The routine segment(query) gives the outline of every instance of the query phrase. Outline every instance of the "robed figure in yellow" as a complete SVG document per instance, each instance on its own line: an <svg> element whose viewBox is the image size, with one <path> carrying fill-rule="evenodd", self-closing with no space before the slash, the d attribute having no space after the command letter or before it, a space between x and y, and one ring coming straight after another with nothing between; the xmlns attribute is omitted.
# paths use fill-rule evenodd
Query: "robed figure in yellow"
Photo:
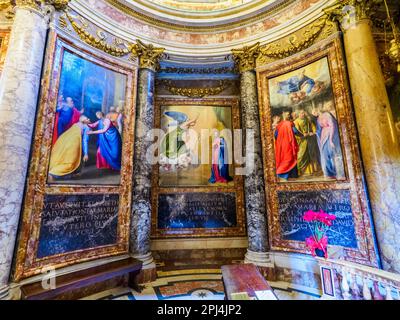
<svg viewBox="0 0 400 320"><path fill-rule="evenodd" d="M316 128L315 124L308 119L304 110L299 110L298 117L294 122L296 129L304 136L296 136L297 141L299 148L297 163L298 170L300 175L311 175L321 170L319 162L320 157L316 137Z"/></svg>
<svg viewBox="0 0 400 320"><path fill-rule="evenodd" d="M58 138L52 149L51 153L49 169L49 173L51 177L56 178L62 177L67 179L70 175L78 173L83 161L85 163L88 159L88 149L89 135L87 134L90 130L87 125L91 121L85 116L81 116L78 123L73 125Z"/></svg>

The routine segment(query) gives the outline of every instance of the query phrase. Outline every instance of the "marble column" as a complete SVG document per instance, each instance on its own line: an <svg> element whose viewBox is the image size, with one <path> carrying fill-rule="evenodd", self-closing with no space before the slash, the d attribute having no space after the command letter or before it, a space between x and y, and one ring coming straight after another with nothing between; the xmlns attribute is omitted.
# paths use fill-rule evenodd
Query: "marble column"
<svg viewBox="0 0 400 320"><path fill-rule="evenodd" d="M8 297L8 286L21 208L23 197L35 119L45 45L49 19L48 13L49 6L44 10L37 4L31 1L17 1L8 50L2 74L0 80L0 209L0 299Z"/></svg>
<svg viewBox="0 0 400 320"><path fill-rule="evenodd" d="M146 45L138 41L135 50L139 58L139 63L140 67L138 81L138 91L136 113L135 149L134 170L133 204L131 220L130 250L132 255L143 262L143 270L140 282L146 282L154 280L156 276L155 264L150 249L151 221L152 206L151 205L151 188L152 164L146 160L146 155L147 151L152 144L150 133L154 125L154 106L155 84L155 71L164 49Z"/></svg>
<svg viewBox="0 0 400 320"><path fill-rule="evenodd" d="M398 140L395 130L394 122L386 89L383 74L379 64L379 59L372 32L370 14L377 8L378 0L362 0L351 6L338 5L327 12L340 21L344 35L344 44L357 125L361 148L362 157L368 188L380 254L384 270L400 273L400 152ZM346 5L348 1L342 1Z"/></svg>
<svg viewBox="0 0 400 320"><path fill-rule="evenodd" d="M246 160L246 167L251 168L244 177L245 206L247 218L248 248L245 258L245 263L253 263L260 266L270 266L270 261L268 251L265 194L261 139L256 77L255 70L255 62L259 52L259 44L232 51L235 62L241 75L240 82L241 104L242 125L244 132L246 147L246 159L254 159L253 165ZM250 134L252 132L254 139L246 139Z"/></svg>

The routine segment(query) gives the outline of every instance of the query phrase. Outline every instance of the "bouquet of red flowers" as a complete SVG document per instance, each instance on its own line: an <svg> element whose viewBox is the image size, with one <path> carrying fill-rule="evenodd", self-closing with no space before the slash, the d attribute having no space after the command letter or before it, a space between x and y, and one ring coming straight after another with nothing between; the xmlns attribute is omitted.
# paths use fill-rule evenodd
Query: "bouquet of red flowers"
<svg viewBox="0 0 400 320"><path fill-rule="evenodd" d="M321 210L319 212L315 212L311 210L308 211L303 214L303 219L308 222L312 235L305 240L307 246L310 250L313 256L322 256L328 258L327 252L328 238L326 234L333 221L336 219L336 215L329 214Z"/></svg>

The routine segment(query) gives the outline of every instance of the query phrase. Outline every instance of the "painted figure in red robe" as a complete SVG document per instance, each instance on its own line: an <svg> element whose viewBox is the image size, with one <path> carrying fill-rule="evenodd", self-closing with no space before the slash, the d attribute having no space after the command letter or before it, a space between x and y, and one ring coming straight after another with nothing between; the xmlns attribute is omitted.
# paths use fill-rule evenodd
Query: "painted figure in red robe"
<svg viewBox="0 0 400 320"><path fill-rule="evenodd" d="M273 125L275 128L274 137L275 135L275 146L276 168L278 177L282 179L287 180L290 178L298 178L297 161L297 157L299 148L296 139L295 135L303 136L296 128L290 118L291 112L292 111L286 110L282 114L282 120L278 123Z"/></svg>

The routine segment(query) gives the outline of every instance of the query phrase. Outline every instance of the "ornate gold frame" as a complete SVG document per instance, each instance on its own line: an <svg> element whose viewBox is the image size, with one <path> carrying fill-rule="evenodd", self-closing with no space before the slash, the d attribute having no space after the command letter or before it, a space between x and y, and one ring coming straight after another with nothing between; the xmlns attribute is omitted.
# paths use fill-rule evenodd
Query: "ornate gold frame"
<svg viewBox="0 0 400 320"><path fill-rule="evenodd" d="M40 273L43 267L51 266L58 268L98 258L128 253L133 165L134 128L137 75L137 65L124 64L106 55L99 56L80 43L73 43L52 30L49 35L42 85L41 95L37 115L36 127L23 210L21 226L19 234L18 248L14 278L17 281ZM61 72L62 54L64 50L71 51L80 56L99 65L126 75L127 76L126 97L127 101L123 145L123 154L120 186L70 185L56 185L47 183L47 173L50 155L59 81ZM39 259L36 258L41 220L40 216L46 194L60 194L64 195L73 194L104 194L119 194L118 240L116 244L97 247L60 254Z"/></svg>
<svg viewBox="0 0 400 320"><path fill-rule="evenodd" d="M266 184L265 189L268 209L269 235L270 246L272 250L304 253L308 253L304 242L283 240L280 232L279 216L278 191L343 190L350 190L353 215L355 226L358 249L344 249L349 260L377 267L377 255L374 245L374 237L370 221L367 196L363 183L363 175L361 159L358 144L356 127L354 118L342 49L340 36L337 34L293 57L263 66L257 69L257 73L264 165L264 173ZM338 118L342 147L347 179L343 181L321 182L299 182L279 183L275 173L275 160L273 142L273 136L269 100L268 79L275 77L303 67L324 57L328 58L329 65L332 81L333 92Z"/></svg>
<svg viewBox="0 0 400 320"><path fill-rule="evenodd" d="M238 237L246 235L246 224L244 206L243 176L234 176L234 186L224 187L214 187L210 186L204 187L159 187L159 169L158 165L153 165L152 186L152 239L179 238L184 238L217 237L236 236ZM158 229L157 225L158 217L158 198L159 194L177 193L195 193L201 193L230 192L236 194L237 227L233 228L221 228L209 229L197 228L179 229L180 234L172 233L173 229ZM239 108L239 100L235 98L230 99L195 99L157 98L155 104L155 128L160 128L161 115L160 112L162 106L175 105L188 105L211 106L228 106L232 108L232 123L233 129L240 129L241 127Z"/></svg>
<svg viewBox="0 0 400 320"><path fill-rule="evenodd" d="M0 74L1 74L5 60L7 52L9 42L10 34L11 31L9 30L0 30L0 39L2 39L1 43L0 44Z"/></svg>

